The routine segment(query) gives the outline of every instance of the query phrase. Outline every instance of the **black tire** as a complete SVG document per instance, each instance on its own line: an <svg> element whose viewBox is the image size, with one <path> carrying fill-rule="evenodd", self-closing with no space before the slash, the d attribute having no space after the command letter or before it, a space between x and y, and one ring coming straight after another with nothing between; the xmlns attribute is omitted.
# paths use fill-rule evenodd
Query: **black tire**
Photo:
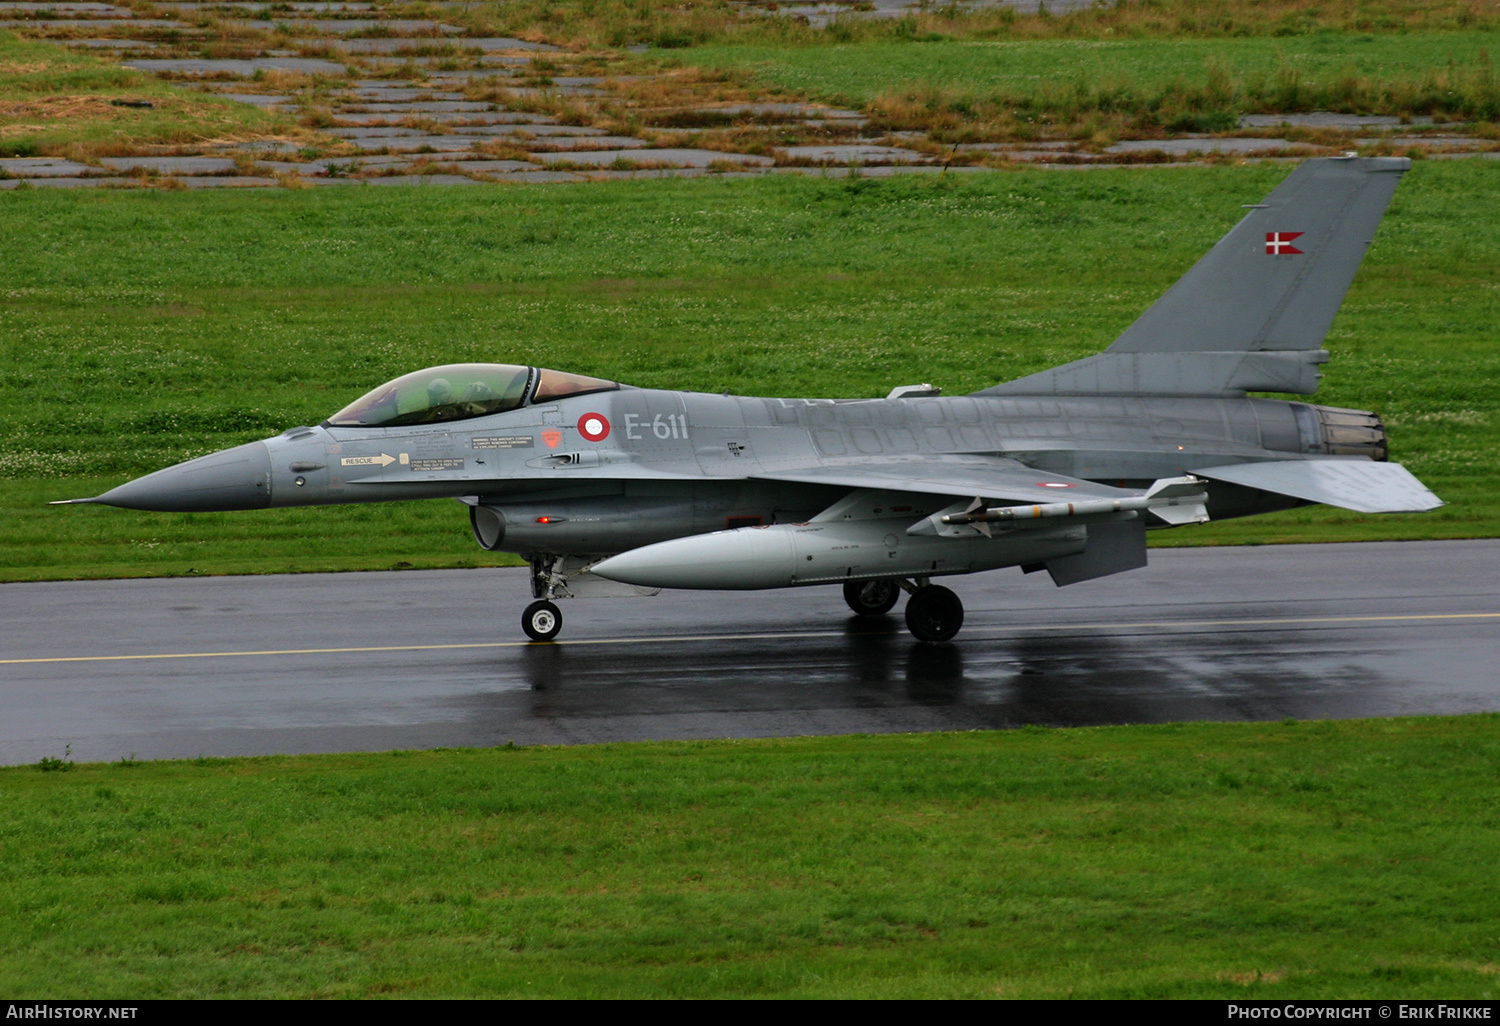
<svg viewBox="0 0 1500 1026"><path fill-rule="evenodd" d="M537 641L549 641L555 638L561 630L562 622L562 614L555 604L546 600L540 600L528 605L523 613L521 621L523 629L530 638Z"/></svg>
<svg viewBox="0 0 1500 1026"><path fill-rule="evenodd" d="M900 596L901 588L894 579L874 579L846 582L843 586L843 597L850 609L860 616L878 616L886 614L894 607Z"/></svg>
<svg viewBox="0 0 1500 1026"><path fill-rule="evenodd" d="M961 628L964 617L963 605L957 595L947 588L929 585L918 589L911 597L905 609L905 619L910 632L921 642L946 642L955 636Z"/></svg>

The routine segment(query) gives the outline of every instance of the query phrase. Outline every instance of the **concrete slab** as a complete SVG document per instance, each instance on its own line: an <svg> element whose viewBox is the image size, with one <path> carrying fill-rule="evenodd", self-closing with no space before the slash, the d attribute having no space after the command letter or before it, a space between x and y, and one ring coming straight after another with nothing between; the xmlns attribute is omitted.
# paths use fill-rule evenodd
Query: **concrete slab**
<svg viewBox="0 0 1500 1026"><path fill-rule="evenodd" d="M324 129L327 134L343 138L355 139L427 135L431 134L419 129L388 125L386 126L349 127L336 127Z"/></svg>
<svg viewBox="0 0 1500 1026"><path fill-rule="evenodd" d="M998 155L1013 161L1034 163L1041 162L1055 162L1064 157L1072 157L1076 155L1054 150L1017 149L1003 149Z"/></svg>
<svg viewBox="0 0 1500 1026"><path fill-rule="evenodd" d="M529 139L521 135L509 137L513 142L541 152L554 151L571 154L581 151L613 151L642 149L646 145L644 141L633 137L613 136L552 136ZM686 150L672 150L673 153L698 152ZM497 140L505 137L490 136Z"/></svg>
<svg viewBox="0 0 1500 1026"><path fill-rule="evenodd" d="M305 177L317 177L326 175L328 164L337 162L325 162L317 161L302 163L283 161L256 161L255 168L273 174L295 174Z"/></svg>
<svg viewBox="0 0 1500 1026"><path fill-rule="evenodd" d="M263 188L276 187L279 183L273 178L267 177L222 176L224 177L180 177L175 179L189 189L229 188Z"/></svg>
<svg viewBox="0 0 1500 1026"><path fill-rule="evenodd" d="M604 167L621 160L643 165L648 164L683 167L705 167L718 161L750 166L769 166L774 163L770 158L750 155L695 149L664 149L621 149L609 151L593 151L558 153L537 152L528 154L533 160L544 163L550 161Z"/></svg>
<svg viewBox="0 0 1500 1026"><path fill-rule="evenodd" d="M507 91L518 97L567 96L604 96L609 94L604 90L590 87L554 86L541 87L509 87Z"/></svg>
<svg viewBox="0 0 1500 1026"><path fill-rule="evenodd" d="M347 111L351 113L419 113L433 112L437 113L482 112L488 111L493 105L482 101L453 101L416 101L405 103L371 102L348 101L340 107L340 111Z"/></svg>
<svg viewBox="0 0 1500 1026"><path fill-rule="evenodd" d="M146 50L158 48L162 45L156 42L127 39L68 39L57 41L62 45L72 48L79 48L107 50Z"/></svg>
<svg viewBox="0 0 1500 1026"><path fill-rule="evenodd" d="M15 189L23 186L41 188L96 188L109 184L121 184L123 180L107 178L60 178L14 179L0 180L0 189Z"/></svg>
<svg viewBox="0 0 1500 1026"><path fill-rule="evenodd" d="M867 178L886 178L902 175L920 174L931 175L977 173L989 173L995 169L979 167L944 167L931 165L883 165L850 167L846 165L819 168L797 167L780 167L765 169L769 172L799 174L832 178L860 177ZM1155 167L1178 165L1149 165ZM1114 166L1130 166L1126 165L1109 165Z"/></svg>
<svg viewBox="0 0 1500 1026"><path fill-rule="evenodd" d="M255 140L246 142L216 143L212 148L219 151L230 150L245 151L259 153L277 153L282 154L295 153L305 148L305 144L274 140Z"/></svg>
<svg viewBox="0 0 1500 1026"><path fill-rule="evenodd" d="M933 158L926 154L901 148L868 144L836 144L786 147L783 151L792 160L808 160L820 163L839 164L885 164L930 162Z"/></svg>
<svg viewBox="0 0 1500 1026"><path fill-rule="evenodd" d="M191 31L193 27L180 21L157 19L80 18L76 19L48 19L0 20L0 28L25 31L27 36L46 35L54 31L73 31L81 29L113 30L125 25L136 28L173 29Z"/></svg>
<svg viewBox="0 0 1500 1026"><path fill-rule="evenodd" d="M1017 150L1040 151L1060 151L1067 150L1075 144L1070 142L1031 141L1023 143L1000 142L986 143L960 143L957 147L958 152L975 151L994 151Z"/></svg>
<svg viewBox="0 0 1500 1026"><path fill-rule="evenodd" d="M466 98L462 93L444 92L436 92L432 89L423 87L413 87L405 83L382 85L363 85L341 95L355 97L362 100L372 100L384 102L429 101L461 101Z"/></svg>
<svg viewBox="0 0 1500 1026"><path fill-rule="evenodd" d="M427 154L420 157L414 155L357 155L344 162L335 161L335 163L353 163L360 171L410 167L420 159L429 159ZM462 154L454 154L446 155L438 154L430 155L434 159L464 159Z"/></svg>
<svg viewBox="0 0 1500 1026"><path fill-rule="evenodd" d="M234 160L227 158L191 156L175 156L159 157L140 156L136 157L111 157L101 158L100 163L106 167L121 171L144 169L163 174L209 175L234 170L237 166Z"/></svg>
<svg viewBox="0 0 1500 1026"><path fill-rule="evenodd" d="M825 119L861 119L864 115L856 111L822 107L815 105L796 103L749 103L718 106L708 106L690 109L718 113L731 116L752 116L789 115L795 117L817 117Z"/></svg>
<svg viewBox="0 0 1500 1026"><path fill-rule="evenodd" d="M514 77L514 73L508 67L487 67L483 68L439 70L433 70L428 73L429 80L433 81L444 80L459 80L467 82L492 79L502 80ZM530 59L521 59L525 61Z"/></svg>
<svg viewBox="0 0 1500 1026"><path fill-rule="evenodd" d="M107 3L91 2L58 2L54 3L20 2L13 0L4 0L0 5L0 15L28 12L48 11L60 14L71 14L86 13L94 17L129 18L133 16L133 12Z"/></svg>
<svg viewBox="0 0 1500 1026"><path fill-rule="evenodd" d="M1297 143L1284 139L1233 138L1189 138L1183 139L1122 141L1106 148L1103 152L1109 154L1140 152L1160 152L1173 155L1184 155L1194 153L1225 152L1240 153L1271 152L1296 147L1306 147L1307 143Z"/></svg>
<svg viewBox="0 0 1500 1026"><path fill-rule="evenodd" d="M475 180L460 175L442 174L429 175L415 174L411 175L364 179L365 185L390 186L433 187L455 185L472 185L483 184Z"/></svg>
<svg viewBox="0 0 1500 1026"><path fill-rule="evenodd" d="M424 119L454 126L455 130L461 127L473 128L496 125L545 126L555 124L557 119L550 115L503 111L487 111L483 112L440 112L423 115ZM340 120L353 121L353 116L340 114Z"/></svg>
<svg viewBox="0 0 1500 1026"><path fill-rule="evenodd" d="M156 73L168 72L182 74L225 74L244 77L253 77L257 71L276 70L300 71L305 73L342 76L345 72L344 65L317 58L257 58L253 59L133 59L124 63L125 67Z"/></svg>
<svg viewBox="0 0 1500 1026"><path fill-rule="evenodd" d="M511 123L507 124L482 126L464 125L455 125L452 130L455 134L474 135L513 135L551 138L556 137L607 137L605 130L588 127L541 123ZM608 137L612 138L630 138L628 137Z"/></svg>
<svg viewBox="0 0 1500 1026"><path fill-rule="evenodd" d="M157 6L167 10L191 12L214 8L225 8L245 10L264 10L270 5L264 1L236 0L221 2L194 0L187 2L181 0L158 0ZM374 3L350 2L295 2L280 5L288 8L296 15L311 13L352 13L375 10Z"/></svg>
<svg viewBox="0 0 1500 1026"><path fill-rule="evenodd" d="M395 36L425 36L431 33L457 34L463 32L462 28L433 21L420 19L337 19L290 18L283 20L265 20L253 19L238 23L262 31L274 31L279 25L285 25L299 30L305 28L310 31L334 34L349 34L377 29L388 32Z"/></svg>
<svg viewBox="0 0 1500 1026"><path fill-rule="evenodd" d="M489 173L494 174L528 170L537 170L536 166L527 162L511 160L458 160L454 161L433 161L445 167L455 167L466 173Z"/></svg>
<svg viewBox="0 0 1500 1026"><path fill-rule="evenodd" d="M1327 112L1313 112L1304 114L1265 114L1240 116L1240 127L1277 127L1283 124L1301 127L1365 127L1398 126L1404 123L1398 116L1352 115ZM1428 116L1411 117L1405 124L1431 124L1434 120Z"/></svg>
<svg viewBox="0 0 1500 1026"><path fill-rule="evenodd" d="M408 152L429 148L434 152L465 152L471 150L474 144L483 141L476 137L462 137L420 135L405 137L378 137L367 139L350 139L345 142L359 150L367 152L387 149L398 152Z"/></svg>
<svg viewBox="0 0 1500 1026"><path fill-rule="evenodd" d="M508 183L539 183L582 182L588 180L581 176L568 172L544 170L520 171L507 174L503 176L497 176L498 180Z"/></svg>
<svg viewBox="0 0 1500 1026"><path fill-rule="evenodd" d="M467 52L534 51L555 52L561 48L548 44L536 43L505 37L465 38L461 37L429 38L414 37L402 38L377 38L355 39L336 37L328 37L315 40L301 40L316 45L324 45L351 54L397 54L406 53L419 54L427 49L442 52Z"/></svg>
<svg viewBox="0 0 1500 1026"><path fill-rule="evenodd" d="M1484 149L1494 145L1494 140L1455 136L1392 136L1383 138L1356 139L1356 144L1362 146L1388 145L1398 147L1414 146L1453 149Z"/></svg>
<svg viewBox="0 0 1500 1026"><path fill-rule="evenodd" d="M0 172L16 178L37 178L72 177L99 170L88 165L59 158L0 158Z"/></svg>
<svg viewBox="0 0 1500 1026"><path fill-rule="evenodd" d="M623 180L674 178L693 178L714 175L719 172L699 167L688 167L684 168L658 168L634 170L603 170L584 172L590 180ZM754 173L739 172L740 175L765 173L758 170Z"/></svg>

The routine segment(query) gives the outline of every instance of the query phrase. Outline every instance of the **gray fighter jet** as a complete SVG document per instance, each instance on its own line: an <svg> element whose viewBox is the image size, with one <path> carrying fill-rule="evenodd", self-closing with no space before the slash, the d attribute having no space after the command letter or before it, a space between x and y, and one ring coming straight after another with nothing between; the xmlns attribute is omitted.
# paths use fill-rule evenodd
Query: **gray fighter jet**
<svg viewBox="0 0 1500 1026"><path fill-rule="evenodd" d="M837 400L763 398L645 389L571 373L516 365L460 364L420 370L379 386L323 422L160 470L85 501L151 511L205 511L453 497L467 505L474 537L484 549L517 553L530 561L533 596L521 624L534 640L551 640L562 627L558 598L650 595L661 589L761 589L837 583L856 614L880 616L907 591L906 623L923 642L947 641L961 628L963 604L934 578L1016 566L1065 586L1147 565L1146 532L1321 503L1369 513L1432 510L1441 501L1388 455L1386 433L1376 413L1246 396L1248 392L1314 394L1328 355L1320 346L1409 160L1353 157L1305 161L1102 354L961 397L944 397L929 384L894 388L884 399Z"/></svg>

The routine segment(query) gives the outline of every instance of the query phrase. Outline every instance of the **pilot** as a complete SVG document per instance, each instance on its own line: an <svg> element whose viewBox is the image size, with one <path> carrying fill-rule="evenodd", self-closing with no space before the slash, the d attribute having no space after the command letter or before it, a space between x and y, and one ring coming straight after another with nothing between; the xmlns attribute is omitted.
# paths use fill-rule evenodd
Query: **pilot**
<svg viewBox="0 0 1500 1026"><path fill-rule="evenodd" d="M483 381L474 381L469 384L464 391L458 407L462 415L478 415L490 412L494 405L496 397L494 392L490 385Z"/></svg>
<svg viewBox="0 0 1500 1026"><path fill-rule="evenodd" d="M453 395L450 382L445 378L439 377L432 380L427 387L427 403L426 420L433 421L450 419L454 416L453 405Z"/></svg>

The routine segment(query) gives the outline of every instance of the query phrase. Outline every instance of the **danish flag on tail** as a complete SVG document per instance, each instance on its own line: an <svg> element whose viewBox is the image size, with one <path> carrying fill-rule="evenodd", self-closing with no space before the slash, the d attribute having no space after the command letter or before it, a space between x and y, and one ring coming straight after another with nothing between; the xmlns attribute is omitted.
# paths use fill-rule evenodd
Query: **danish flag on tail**
<svg viewBox="0 0 1500 1026"><path fill-rule="evenodd" d="M1292 245L1292 241L1304 234L1303 232L1266 232L1266 254L1276 255L1301 254L1304 252Z"/></svg>

